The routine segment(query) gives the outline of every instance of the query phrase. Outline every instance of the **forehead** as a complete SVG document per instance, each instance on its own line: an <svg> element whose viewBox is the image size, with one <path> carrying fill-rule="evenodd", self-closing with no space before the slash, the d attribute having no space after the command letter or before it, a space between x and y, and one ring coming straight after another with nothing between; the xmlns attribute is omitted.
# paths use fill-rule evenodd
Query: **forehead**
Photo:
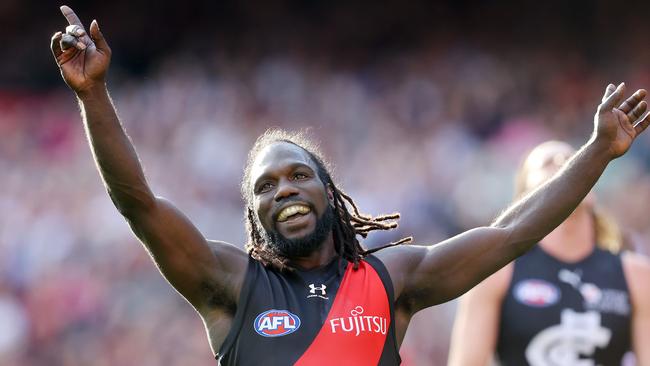
<svg viewBox="0 0 650 366"><path fill-rule="evenodd" d="M310 167L315 171L317 170L315 163L304 149L293 144L285 142L276 142L267 146L260 151L253 162L251 169L251 182L253 183L259 178L265 175L277 173L289 168L298 164L306 165Z"/></svg>
<svg viewBox="0 0 650 366"><path fill-rule="evenodd" d="M541 169L549 167L558 167L562 165L574 154L575 150L568 144L557 142L550 142L537 147L530 154L526 161L527 168L531 171L537 169Z"/></svg>

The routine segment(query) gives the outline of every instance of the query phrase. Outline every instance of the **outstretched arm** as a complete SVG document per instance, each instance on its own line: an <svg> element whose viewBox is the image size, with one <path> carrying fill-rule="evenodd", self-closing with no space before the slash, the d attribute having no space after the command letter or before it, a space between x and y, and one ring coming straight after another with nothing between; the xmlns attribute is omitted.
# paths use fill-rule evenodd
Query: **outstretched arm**
<svg viewBox="0 0 650 366"><path fill-rule="evenodd" d="M610 161L625 153L633 141L650 123L650 117L641 118L647 108L645 90L639 90L622 103L625 88L624 83L615 88L610 83L594 118L594 132L589 140L552 179L510 207L489 227L478 228L468 231L437 245L426 247L397 247L378 255L384 260L392 276L399 305L405 310L412 313L418 310L459 296L530 248L566 219L591 189Z"/></svg>
<svg viewBox="0 0 650 366"><path fill-rule="evenodd" d="M154 195L148 185L135 150L118 118L105 84L105 78L110 61L111 51L95 20L86 33L80 20L68 6L62 6L61 10L69 23L65 33L57 31L52 38L51 48L64 80L77 95L80 106L86 134L98 169L108 192L117 209L127 220L134 232L143 243L164 276L179 292L199 310L215 305L232 306L235 302L243 277L246 261L245 253L236 247L224 243L208 242L189 220L169 202Z"/></svg>
<svg viewBox="0 0 650 366"><path fill-rule="evenodd" d="M634 139L647 127L650 120L648 116L634 124L646 111L647 105L644 100L647 91L639 90L619 106L615 108L621 102L625 88L623 82L616 89L610 84L597 111L595 118L595 129L591 138L565 165L551 180L507 209L491 226L509 229L509 241L516 245L526 249L540 240L566 219L592 188L610 161L624 154L629 148Z"/></svg>

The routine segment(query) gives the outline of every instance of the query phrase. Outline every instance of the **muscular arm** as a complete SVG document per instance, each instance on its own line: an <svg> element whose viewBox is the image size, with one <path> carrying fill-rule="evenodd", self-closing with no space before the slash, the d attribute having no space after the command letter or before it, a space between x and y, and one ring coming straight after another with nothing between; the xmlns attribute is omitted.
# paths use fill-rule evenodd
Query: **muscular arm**
<svg viewBox="0 0 650 366"><path fill-rule="evenodd" d="M147 183L136 152L132 144L119 120L105 85L96 85L92 89L81 91L77 94L80 106L85 132L96 164L109 195L120 212L128 217L151 208L156 204L156 200Z"/></svg>
<svg viewBox="0 0 650 366"><path fill-rule="evenodd" d="M174 288L199 310L217 306L223 306L232 309L236 301L246 264L246 255L239 249L223 242L208 242L188 218L166 199L154 196L147 183L136 152L118 118L105 87L101 85L90 90L78 94L86 133L96 164L107 190L116 207L125 218L136 235L144 245L161 272Z"/></svg>
<svg viewBox="0 0 650 366"><path fill-rule="evenodd" d="M647 92L639 90L618 107L625 89L622 83L616 90L610 84L595 117L595 129L592 137L567 163L553 178L527 196L515 203L500 216L492 226L473 229L436 245L427 247L390 248L383 254L378 254L385 262L393 280L399 306L411 314L425 307L437 304L459 296L530 248L555 228L569 215L588 193L611 160L625 153L636 136L644 130L650 122L648 117L634 125L648 107L642 100Z"/></svg>
<svg viewBox="0 0 650 366"><path fill-rule="evenodd" d="M501 306L509 285L512 275L513 265L508 265L485 280L460 298L453 329L448 364L450 366L488 366L494 355L498 336Z"/></svg>
<svg viewBox="0 0 650 366"><path fill-rule="evenodd" d="M67 29L66 36L84 44L72 43L64 51L65 39L63 34L58 33L53 37L52 49L66 83L76 92L81 108L85 130L96 164L110 197L119 211L124 216L135 233L145 246L163 275L181 294L199 310L207 310L214 305L232 308L242 281L247 258L241 250L225 243L207 241L189 220L167 200L154 196L147 183L136 153L118 118L106 88L104 80L110 57L110 51L96 23L91 24L90 37L80 30L81 23L71 9L62 6L62 11L72 26L79 28Z"/></svg>

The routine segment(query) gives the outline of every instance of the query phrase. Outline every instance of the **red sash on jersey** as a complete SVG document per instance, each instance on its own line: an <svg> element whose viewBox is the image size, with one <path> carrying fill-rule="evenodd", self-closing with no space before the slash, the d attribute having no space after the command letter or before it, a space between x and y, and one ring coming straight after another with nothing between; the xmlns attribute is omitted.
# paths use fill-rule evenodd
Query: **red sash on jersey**
<svg viewBox="0 0 650 366"><path fill-rule="evenodd" d="M391 323L390 314L390 306L385 288L379 276L372 266L364 261L360 261L358 270L353 270L353 265L349 263L327 318L318 334L312 343L295 365L300 366L322 365L327 364L363 366L368 365L377 365L381 356Z"/></svg>

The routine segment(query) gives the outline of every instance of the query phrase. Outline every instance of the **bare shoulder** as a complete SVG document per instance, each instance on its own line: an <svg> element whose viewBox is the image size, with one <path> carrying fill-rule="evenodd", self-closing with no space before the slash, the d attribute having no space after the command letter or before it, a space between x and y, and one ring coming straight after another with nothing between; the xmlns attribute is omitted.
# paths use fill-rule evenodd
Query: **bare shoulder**
<svg viewBox="0 0 650 366"><path fill-rule="evenodd" d="M650 286L650 282L647 281L650 275L650 258L644 255L636 253L630 252L625 252L621 255L624 270L627 281L634 280L640 281L642 280L646 281Z"/></svg>
<svg viewBox="0 0 650 366"><path fill-rule="evenodd" d="M213 240L207 240L207 243L212 253L219 262L219 266L232 276L239 277L243 280L243 276L246 271L249 255L241 248L228 242Z"/></svg>
<svg viewBox="0 0 650 366"><path fill-rule="evenodd" d="M397 269L409 267L416 264L423 259L427 252L429 247L428 246L424 246L412 244L405 244L386 248L378 251L373 254L383 262L386 267L390 270L388 267L394 267Z"/></svg>
<svg viewBox="0 0 650 366"><path fill-rule="evenodd" d="M207 240L208 245L213 253L218 255L227 257L229 261L232 260L238 261L247 262L248 254L240 247L230 243L224 241L212 240Z"/></svg>
<svg viewBox="0 0 650 366"><path fill-rule="evenodd" d="M396 299L402 291L405 281L405 277L411 274L413 268L416 268L426 255L429 247L417 245L400 245L392 247L386 248L374 253L374 254L385 266L392 280Z"/></svg>
<svg viewBox="0 0 650 366"><path fill-rule="evenodd" d="M624 267L635 268L632 270L650 270L650 257L645 255L629 251L624 251L621 255Z"/></svg>
<svg viewBox="0 0 650 366"><path fill-rule="evenodd" d="M624 274L627 281L633 304L635 306L641 303L645 306L650 306L650 260L647 256L631 252L626 252L622 254L622 259Z"/></svg>
<svg viewBox="0 0 650 366"><path fill-rule="evenodd" d="M208 298L206 309L199 310L202 314L204 310L211 311L216 308L225 309L227 311L233 311L236 307L245 278L248 262L248 255L244 250L237 246L226 242L213 240L207 240L207 244L216 261L219 272L214 281L209 281L201 285L204 296Z"/></svg>
<svg viewBox="0 0 650 366"><path fill-rule="evenodd" d="M224 269L220 274L217 281L203 284L202 288L207 299L207 306L197 309L203 320L207 331L210 345L215 355L230 330L239 301L248 266L249 256L242 248L227 242L214 240L206 240L212 254L218 262L218 266Z"/></svg>

